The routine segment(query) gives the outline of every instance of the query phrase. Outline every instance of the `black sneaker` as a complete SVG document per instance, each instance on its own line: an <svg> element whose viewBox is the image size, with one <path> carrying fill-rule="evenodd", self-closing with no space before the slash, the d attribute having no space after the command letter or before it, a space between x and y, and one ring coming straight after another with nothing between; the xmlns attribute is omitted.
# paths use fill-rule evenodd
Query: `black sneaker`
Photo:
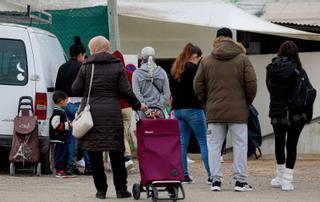
<svg viewBox="0 0 320 202"><path fill-rule="evenodd" d="M96 196L96 198L101 199L106 199L106 191L97 191Z"/></svg>
<svg viewBox="0 0 320 202"><path fill-rule="evenodd" d="M89 176L93 175L92 174L92 171L91 166L86 166L83 174Z"/></svg>
<svg viewBox="0 0 320 202"><path fill-rule="evenodd" d="M221 191L221 182L219 181L215 181L213 182L212 183L210 190L211 188L211 191Z"/></svg>
<svg viewBox="0 0 320 202"><path fill-rule="evenodd" d="M251 191L253 190L252 186L251 186L246 182L242 182L236 181L234 190L238 192L244 192Z"/></svg>
<svg viewBox="0 0 320 202"><path fill-rule="evenodd" d="M193 181L193 179L189 176L185 176L183 181L182 184L191 184Z"/></svg>
<svg viewBox="0 0 320 202"><path fill-rule="evenodd" d="M76 176L81 174L80 170L74 165L70 165L72 166L69 166L67 170L67 174L72 176Z"/></svg>
<svg viewBox="0 0 320 202"><path fill-rule="evenodd" d="M212 177L209 177L206 183L209 185L212 185L213 179Z"/></svg>
<svg viewBox="0 0 320 202"><path fill-rule="evenodd" d="M122 190L124 191L116 191L117 198L130 198L132 196L130 192L126 190Z"/></svg>

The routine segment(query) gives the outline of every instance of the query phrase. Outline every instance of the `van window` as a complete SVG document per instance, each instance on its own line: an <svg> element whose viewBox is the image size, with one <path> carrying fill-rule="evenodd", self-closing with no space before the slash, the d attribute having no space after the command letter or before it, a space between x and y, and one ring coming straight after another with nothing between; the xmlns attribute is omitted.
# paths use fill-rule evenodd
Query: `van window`
<svg viewBox="0 0 320 202"><path fill-rule="evenodd" d="M18 85L22 86L27 84L28 80L27 62L25 46L23 41L19 40L4 39L0 39L0 85Z"/></svg>

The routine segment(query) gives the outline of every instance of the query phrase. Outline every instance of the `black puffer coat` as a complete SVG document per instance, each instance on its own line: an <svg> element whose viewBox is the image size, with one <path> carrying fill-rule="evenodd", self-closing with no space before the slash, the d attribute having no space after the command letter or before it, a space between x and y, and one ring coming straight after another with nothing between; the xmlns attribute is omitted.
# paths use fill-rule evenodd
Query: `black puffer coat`
<svg viewBox="0 0 320 202"><path fill-rule="evenodd" d="M296 108L292 106L291 101L295 83L297 82L298 75L295 70L297 68L297 64L294 60L287 57L276 57L271 61L273 62L266 67L267 72L267 76L266 81L267 87L270 94L269 117L272 118L282 118L290 116L290 118L298 114L305 115L310 119L307 113L310 113L310 109L300 108ZM301 69L299 71L307 77L305 70ZM311 115L312 117L312 110Z"/></svg>
<svg viewBox="0 0 320 202"><path fill-rule="evenodd" d="M58 72L56 81L55 90L60 90L64 92L70 97L75 97L71 90L71 87L79 71L82 64L82 63L73 58L72 58L67 62L65 63L60 67Z"/></svg>
<svg viewBox="0 0 320 202"><path fill-rule="evenodd" d="M129 84L125 71L119 59L115 58L110 53L99 53L88 58L83 65L80 70L75 81L72 86L72 91L78 96L85 96L82 100L80 110L83 110L88 92L93 62L95 65L95 69L90 100L90 108L94 123L94 127L84 136L80 139L79 143L81 148L90 151L122 150L124 149L123 123L119 98L121 94L135 110L139 109L141 105L140 103L134 94L130 85Z"/></svg>

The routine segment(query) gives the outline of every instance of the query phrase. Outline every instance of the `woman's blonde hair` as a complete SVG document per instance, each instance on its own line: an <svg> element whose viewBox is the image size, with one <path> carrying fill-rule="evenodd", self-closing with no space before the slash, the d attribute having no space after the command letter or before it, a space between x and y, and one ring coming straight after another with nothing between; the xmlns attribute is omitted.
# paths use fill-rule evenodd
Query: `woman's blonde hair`
<svg viewBox="0 0 320 202"><path fill-rule="evenodd" d="M192 45L194 44L188 43L184 48L183 50L178 56L173 64L171 71L171 74L175 80L180 80L182 75L185 70L185 66L188 61L189 61L193 54L197 54L199 57L203 54L202 53L201 49L197 46Z"/></svg>

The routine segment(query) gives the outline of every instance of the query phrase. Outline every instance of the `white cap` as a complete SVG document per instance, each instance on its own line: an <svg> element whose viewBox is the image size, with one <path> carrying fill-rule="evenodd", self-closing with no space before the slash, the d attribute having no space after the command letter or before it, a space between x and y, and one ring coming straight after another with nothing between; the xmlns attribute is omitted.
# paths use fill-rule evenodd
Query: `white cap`
<svg viewBox="0 0 320 202"><path fill-rule="evenodd" d="M146 59L150 56L155 57L155 52L154 48L150 47L144 47L141 51L141 57L142 59Z"/></svg>

